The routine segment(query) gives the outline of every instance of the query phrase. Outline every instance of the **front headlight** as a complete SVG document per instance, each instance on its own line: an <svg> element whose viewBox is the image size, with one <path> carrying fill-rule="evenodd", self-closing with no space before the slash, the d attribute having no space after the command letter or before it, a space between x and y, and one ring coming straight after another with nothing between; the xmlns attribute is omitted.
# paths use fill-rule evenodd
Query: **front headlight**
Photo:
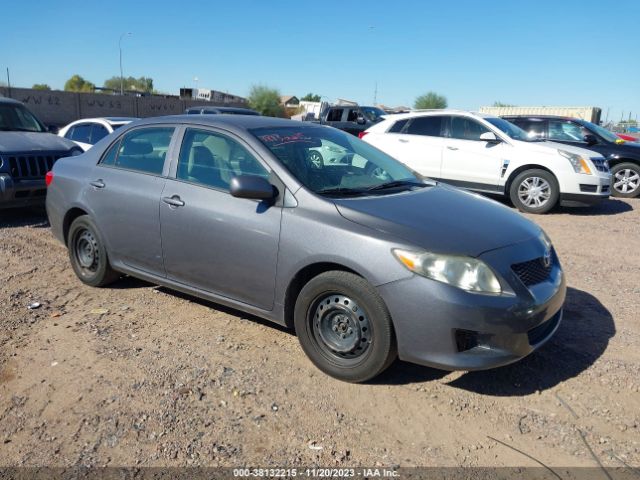
<svg viewBox="0 0 640 480"><path fill-rule="evenodd" d="M575 172L590 175L592 174L591 170L589 166L588 161L579 155L561 149L557 149L558 153L569 160Z"/></svg>
<svg viewBox="0 0 640 480"><path fill-rule="evenodd" d="M502 292L500 283L494 273L483 261L464 256L444 255L427 252L414 252L397 249L391 250L395 256L406 268L415 273L437 281L452 285L467 291L497 294Z"/></svg>

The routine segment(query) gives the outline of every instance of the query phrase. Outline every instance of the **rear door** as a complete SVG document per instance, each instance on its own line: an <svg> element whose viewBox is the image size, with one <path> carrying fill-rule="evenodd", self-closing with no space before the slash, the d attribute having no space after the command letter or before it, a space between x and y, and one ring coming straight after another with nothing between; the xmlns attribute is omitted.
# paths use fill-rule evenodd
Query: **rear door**
<svg viewBox="0 0 640 480"><path fill-rule="evenodd" d="M397 153L391 153L395 158L421 174L433 178L440 178L441 172L442 151L444 143L444 116L438 115L411 117L398 133L387 133L388 142L394 144L389 146L389 150Z"/></svg>
<svg viewBox="0 0 640 480"><path fill-rule="evenodd" d="M160 237L159 205L168 167L166 157L173 140L175 127L159 125L135 128L126 133L112 145L95 168L86 189L87 203L93 207L93 216L114 260L118 260L131 267L159 276L164 276L162 249Z"/></svg>
<svg viewBox="0 0 640 480"><path fill-rule="evenodd" d="M260 201L233 197L229 191L229 183L235 175L244 174L270 177L269 169L245 143L230 134L203 127L185 129L175 173L167 180L160 205L160 215L164 261L168 278L216 294L267 310L273 307L281 212L281 208L268 201Z"/></svg>
<svg viewBox="0 0 640 480"><path fill-rule="evenodd" d="M448 136L445 141L442 157L441 177L445 182L464 187L487 191L497 191L501 168L503 163L504 143L492 143L480 140L480 136L490 130L474 118L454 115L449 117Z"/></svg>

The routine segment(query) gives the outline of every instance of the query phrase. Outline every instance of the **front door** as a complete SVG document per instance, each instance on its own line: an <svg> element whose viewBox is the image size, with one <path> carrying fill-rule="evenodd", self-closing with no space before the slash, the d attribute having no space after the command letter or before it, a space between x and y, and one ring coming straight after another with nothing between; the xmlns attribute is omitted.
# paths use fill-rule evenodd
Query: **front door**
<svg viewBox="0 0 640 480"><path fill-rule="evenodd" d="M273 306L280 226L281 208L264 201L236 198L229 193L229 181L236 175L244 174L270 177L267 169L239 140L212 130L197 128L186 128L182 142L175 178L168 179L160 202L160 215L164 261L167 278L207 291L267 310Z"/></svg>
<svg viewBox="0 0 640 480"><path fill-rule="evenodd" d="M497 191L503 160L505 144L501 143L492 143L479 139L482 134L490 131L489 129L472 118L461 116L452 116L450 121L449 138L445 138L442 160L441 177L444 182L468 188L487 191Z"/></svg>
<svg viewBox="0 0 640 480"><path fill-rule="evenodd" d="M173 127L158 126L138 128L127 133L109 149L94 169L86 190L87 204L92 205L94 218L114 260L155 275L164 276L162 252L160 237L159 204L164 184L165 161L174 131Z"/></svg>

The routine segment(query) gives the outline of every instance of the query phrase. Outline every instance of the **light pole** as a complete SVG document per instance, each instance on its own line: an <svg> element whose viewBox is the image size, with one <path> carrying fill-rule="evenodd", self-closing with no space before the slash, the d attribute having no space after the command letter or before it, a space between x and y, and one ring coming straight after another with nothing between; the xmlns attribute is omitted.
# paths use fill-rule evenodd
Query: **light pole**
<svg viewBox="0 0 640 480"><path fill-rule="evenodd" d="M128 35L132 35L132 33L130 32L125 32L120 35L119 40L119 54L120 76L120 91L121 95L124 95L124 83L123 78L122 57L122 52L121 43L124 36Z"/></svg>

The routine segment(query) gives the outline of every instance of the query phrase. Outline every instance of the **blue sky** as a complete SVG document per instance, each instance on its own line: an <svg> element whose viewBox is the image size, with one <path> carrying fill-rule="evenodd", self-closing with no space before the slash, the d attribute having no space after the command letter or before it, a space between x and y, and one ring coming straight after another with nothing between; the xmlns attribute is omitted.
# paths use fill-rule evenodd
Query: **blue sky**
<svg viewBox="0 0 640 480"><path fill-rule="evenodd" d="M61 89L66 79L77 72L99 86L107 78L118 74L118 38L123 31L134 33L123 40L124 75L153 77L156 89L175 94L181 86L193 86L196 75L200 86L246 96L252 84L275 86L284 94L302 95L312 91L333 100L339 97L372 104L376 82L378 103L412 105L415 97L431 89L446 96L451 107L473 109L499 101L521 105L599 106L617 121L623 113L640 117L640 0L538 0L534 3L516 0L333 1L238 0L219 2L194 1L41 1L6 1L2 8L2 32L0 44L0 79L6 83L6 67L10 68L12 85L21 86L44 83Z"/></svg>

